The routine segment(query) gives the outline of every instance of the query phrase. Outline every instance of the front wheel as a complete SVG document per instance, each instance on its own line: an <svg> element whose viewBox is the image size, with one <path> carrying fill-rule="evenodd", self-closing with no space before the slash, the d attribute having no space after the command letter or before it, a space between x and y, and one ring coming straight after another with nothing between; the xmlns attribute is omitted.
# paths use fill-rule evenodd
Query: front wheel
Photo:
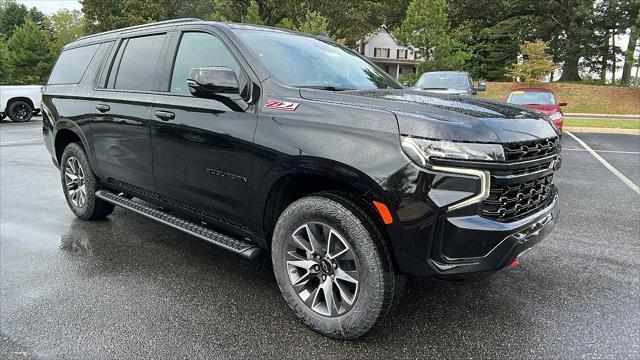
<svg viewBox="0 0 640 360"><path fill-rule="evenodd" d="M396 303L404 284L403 277L395 274L381 232L364 211L346 197L330 193L322 193L295 201L281 215L275 227L272 245L272 258L276 280L287 303L306 324L316 331L329 336L342 339L356 338L368 332L383 315Z"/></svg>
<svg viewBox="0 0 640 360"><path fill-rule="evenodd" d="M24 101L18 100L19 101L14 101L10 103L7 109L7 113L10 119L15 122L27 122L32 118L33 114L33 107L29 103Z"/></svg>
<svg viewBox="0 0 640 360"><path fill-rule="evenodd" d="M70 143L64 150L62 156L60 165L62 186L68 205L72 212L79 218L85 220L101 219L112 213L115 206L95 197L95 193L99 188L99 184L91 169L87 156L83 148L77 143Z"/></svg>

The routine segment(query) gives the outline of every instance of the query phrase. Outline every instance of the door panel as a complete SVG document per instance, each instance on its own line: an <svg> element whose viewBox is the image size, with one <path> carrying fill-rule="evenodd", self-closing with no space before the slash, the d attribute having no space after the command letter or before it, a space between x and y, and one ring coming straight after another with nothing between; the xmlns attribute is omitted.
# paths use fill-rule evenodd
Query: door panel
<svg viewBox="0 0 640 360"><path fill-rule="evenodd" d="M249 204L251 185L251 169L253 157L253 141L258 115L254 113L251 106L246 112L234 111L218 100L197 98L191 96L185 79L192 68L212 66L225 66L233 69L238 77L241 88L248 89L247 77L227 46L216 36L206 32L188 31L180 34L172 74L166 95L159 95L151 112L151 130L153 153L153 166L157 189L166 196L179 201L179 205L244 231L251 231Z"/></svg>
<svg viewBox="0 0 640 360"><path fill-rule="evenodd" d="M192 206L203 211L205 215L244 230L250 230L248 204L250 188L250 178L253 153L253 137L258 115L247 113L234 112L216 101L205 99L191 99L180 96L165 96L161 107L157 106L152 109L151 131L153 146L153 167L158 191L171 198L187 202ZM174 113L174 119L165 119L155 116L158 111ZM185 102L189 104L188 108L184 106Z"/></svg>
<svg viewBox="0 0 640 360"><path fill-rule="evenodd" d="M152 153L149 126L150 106L145 103L128 102L108 100L93 101L93 110L95 114L92 122L93 144L99 173L106 177L124 181L148 189L153 189L154 184L151 163ZM109 110L98 110L108 106Z"/></svg>

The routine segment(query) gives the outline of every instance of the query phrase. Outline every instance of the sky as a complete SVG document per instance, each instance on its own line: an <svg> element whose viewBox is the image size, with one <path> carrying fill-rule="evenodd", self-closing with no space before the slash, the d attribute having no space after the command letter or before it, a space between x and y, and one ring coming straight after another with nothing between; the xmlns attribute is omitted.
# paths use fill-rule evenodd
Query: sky
<svg viewBox="0 0 640 360"><path fill-rule="evenodd" d="M81 10L81 3L77 0L16 0L17 3L23 4L29 8L35 7L47 15L52 14L62 9L75 10L73 9Z"/></svg>

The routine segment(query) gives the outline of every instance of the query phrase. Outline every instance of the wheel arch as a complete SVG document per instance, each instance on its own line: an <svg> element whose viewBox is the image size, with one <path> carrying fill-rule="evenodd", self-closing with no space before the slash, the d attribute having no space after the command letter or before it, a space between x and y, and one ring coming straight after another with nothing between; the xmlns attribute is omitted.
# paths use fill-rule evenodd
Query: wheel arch
<svg viewBox="0 0 640 360"><path fill-rule="evenodd" d="M35 105L31 99L27 97L23 97L17 96L19 97L13 97L9 99L6 103L6 106L5 111L9 112L8 111L9 106L10 107L13 102L19 101L23 101L27 103L31 106L32 110L35 110Z"/></svg>
<svg viewBox="0 0 640 360"><path fill-rule="evenodd" d="M393 248L388 227L384 224L380 215L373 204L374 200L390 204L384 191L373 178L348 165L327 159L310 157L297 157L276 167L266 176L259 194L260 204L258 209L262 209L261 221L259 225L265 236L265 247L269 248L274 228L279 216L285 208L295 201L311 194L330 191L343 194L350 197L351 201L357 203L364 212L371 217L382 233L388 246L389 251L393 252Z"/></svg>
<svg viewBox="0 0 640 360"><path fill-rule="evenodd" d="M73 142L78 142L83 148L90 160L92 160L92 155L88 148L88 142L85 135L77 124L69 120L61 120L57 122L54 140L54 144L55 158L59 165L62 155L62 154L67 145Z"/></svg>

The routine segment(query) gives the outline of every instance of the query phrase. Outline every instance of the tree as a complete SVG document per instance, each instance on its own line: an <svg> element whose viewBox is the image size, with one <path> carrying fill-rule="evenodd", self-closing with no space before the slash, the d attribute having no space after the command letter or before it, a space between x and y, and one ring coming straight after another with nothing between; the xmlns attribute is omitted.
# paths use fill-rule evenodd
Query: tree
<svg viewBox="0 0 640 360"><path fill-rule="evenodd" d="M303 32L314 35L318 35L322 33L327 33L329 20L325 17L323 17L320 13L316 12L310 12L307 16L305 21L297 27L297 30Z"/></svg>
<svg viewBox="0 0 640 360"><path fill-rule="evenodd" d="M4 35L0 34L0 84L7 84L11 83L12 76L11 75L11 67L9 66L8 57L9 54Z"/></svg>
<svg viewBox="0 0 640 360"><path fill-rule="evenodd" d="M260 7L255 0L251 0L246 13L241 20L243 23L262 25L265 24L260 15Z"/></svg>
<svg viewBox="0 0 640 360"><path fill-rule="evenodd" d="M27 9L26 5L18 4L13 0L9 0L0 7L0 33L4 34L7 38L11 36L14 30L22 25L27 17L30 17L37 24L41 25L45 17L43 13L36 8Z"/></svg>
<svg viewBox="0 0 640 360"><path fill-rule="evenodd" d="M460 70L470 54L462 50L462 45L450 35L451 31L447 14L445 0L413 0L408 7L405 19L400 26L394 33L400 41L410 45L416 49L426 60L419 65L417 74L431 70Z"/></svg>
<svg viewBox="0 0 640 360"><path fill-rule="evenodd" d="M50 46L52 54L58 54L65 45L74 41L84 35L84 24L82 14L80 11L76 10L71 11L67 10L62 10L45 19L45 28L49 31L51 38L51 42Z"/></svg>
<svg viewBox="0 0 640 360"><path fill-rule="evenodd" d="M628 0L623 6L623 12L627 15L622 18L627 20L623 26L627 26L630 28L628 44L627 45L627 49L624 54L625 56L625 61L621 81L622 85L629 86L631 78L631 72L634 62L634 57L636 46L640 37L640 1L636 0Z"/></svg>
<svg viewBox="0 0 640 360"><path fill-rule="evenodd" d="M52 63L53 59L49 50L49 42L46 33L43 31L28 17L22 26L16 29L7 43L8 53L7 62L11 69L13 82L17 84L44 84L52 67Z"/></svg>
<svg viewBox="0 0 640 360"><path fill-rule="evenodd" d="M528 82L541 82L550 73L555 71L556 67L551 58L546 52L548 48L548 44L543 41L539 40L535 42L528 42L520 46L520 48L523 58L522 62L513 64L508 74L523 81Z"/></svg>

